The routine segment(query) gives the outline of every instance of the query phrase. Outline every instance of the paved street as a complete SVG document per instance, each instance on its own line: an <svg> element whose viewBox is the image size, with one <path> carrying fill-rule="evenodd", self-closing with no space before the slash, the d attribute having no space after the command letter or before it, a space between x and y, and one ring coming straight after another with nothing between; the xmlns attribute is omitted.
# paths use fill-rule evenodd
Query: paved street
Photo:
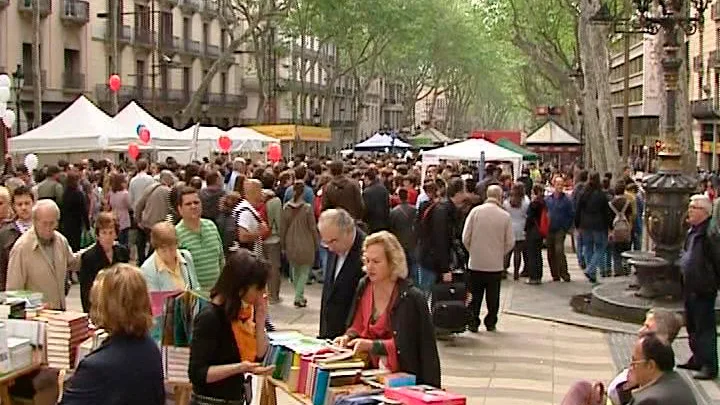
<svg viewBox="0 0 720 405"><path fill-rule="evenodd" d="M472 405L554 405L559 403L570 385L579 378L597 379L607 382L627 363L633 338L629 332L634 332L638 326L573 313L568 304L568 297L576 292L589 291L590 285L583 277L574 255L568 254L568 261L573 279L571 283L553 283L546 273L543 286L528 286L522 283L505 281L502 288L501 313L497 332L465 333L451 340L438 342L441 357L443 386L448 389L468 396L468 403ZM308 308L298 310L292 306L291 288L286 282L283 286L283 303L271 307L271 315L277 327L297 330L313 335L317 333L321 284L315 284L307 287ZM720 404L720 390L716 382L704 382L693 386L702 404ZM687 355L687 339L679 339L674 346L679 358L684 359ZM80 309L78 287L74 286L70 294L69 307L75 309ZM287 396L279 394L279 404L293 404L292 400Z"/></svg>

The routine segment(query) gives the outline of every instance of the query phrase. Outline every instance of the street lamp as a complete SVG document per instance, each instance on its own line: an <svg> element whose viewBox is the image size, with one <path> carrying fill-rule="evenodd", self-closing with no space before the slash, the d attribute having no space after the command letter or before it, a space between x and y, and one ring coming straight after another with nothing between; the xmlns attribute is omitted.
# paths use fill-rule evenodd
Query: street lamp
<svg viewBox="0 0 720 405"><path fill-rule="evenodd" d="M676 264L685 239L686 218L689 198L696 188L696 177L683 174L681 164L681 156L676 125L676 110L679 70L683 63L679 54L681 47L678 38L681 33L688 36L694 34L703 22L703 16L709 4L709 0L692 0L686 12L682 0L658 0L659 10L655 10L654 2L649 0L632 0L636 10L636 21L630 19L632 27L635 32L654 35L663 32L663 57L661 62L665 83L666 107L666 118L662 136L664 141L659 154L658 172L643 179L647 197L646 214L646 227L650 236L655 243L656 258L652 260L643 259L633 260L641 289L639 294L648 298L664 296L679 297L681 290L679 269Z"/></svg>
<svg viewBox="0 0 720 405"><path fill-rule="evenodd" d="M12 73L13 83L13 87L15 95L16 119L17 128L16 129L16 135L19 135L21 131L20 125L21 109L21 93L24 86L24 82L25 78L21 63L17 65L16 71Z"/></svg>

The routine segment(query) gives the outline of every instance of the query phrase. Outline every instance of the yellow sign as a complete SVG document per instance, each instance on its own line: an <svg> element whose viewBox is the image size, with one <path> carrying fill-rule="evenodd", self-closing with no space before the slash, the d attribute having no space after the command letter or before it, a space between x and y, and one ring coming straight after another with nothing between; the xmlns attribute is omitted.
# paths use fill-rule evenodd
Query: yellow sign
<svg viewBox="0 0 720 405"><path fill-rule="evenodd" d="M326 127L303 126L297 125L267 125L265 126L253 126L251 128L259 132L277 139L281 141L288 141L299 140L306 141L329 142L331 141L331 129Z"/></svg>
<svg viewBox="0 0 720 405"><path fill-rule="evenodd" d="M708 153L712 154L713 152L713 143L710 141L703 141L701 147L702 152L704 153ZM720 142L717 142L715 148L715 153L720 153Z"/></svg>

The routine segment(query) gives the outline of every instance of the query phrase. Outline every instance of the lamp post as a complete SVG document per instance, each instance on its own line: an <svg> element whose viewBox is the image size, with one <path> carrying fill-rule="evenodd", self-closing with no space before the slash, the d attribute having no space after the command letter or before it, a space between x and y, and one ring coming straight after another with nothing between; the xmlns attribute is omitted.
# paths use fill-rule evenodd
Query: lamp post
<svg viewBox="0 0 720 405"><path fill-rule="evenodd" d="M17 125L15 135L19 135L21 131L20 123L21 111L21 95L24 84L25 79L23 70L21 64L18 64L16 70L12 73L13 83L13 89L15 94L16 120ZM7 153L7 144L5 150Z"/></svg>
<svg viewBox="0 0 720 405"><path fill-rule="evenodd" d="M584 165L589 163L587 146L585 142L584 131L584 119L582 109L579 102L576 100L576 116L579 121L580 131L580 139L582 151L582 161ZM578 89L580 94L579 95L578 100L582 99L584 88L584 74L579 60L575 65L575 67L569 75L570 79L574 82Z"/></svg>
<svg viewBox="0 0 720 405"><path fill-rule="evenodd" d="M687 10L682 0L658 0L658 9L653 0L632 0L635 9L636 19L627 19L627 24L633 32L654 35L663 32L663 57L661 63L665 84L666 120L662 130L663 143L659 155L658 171L643 180L647 196L646 215L646 230L655 243L655 252L656 258L631 260L637 271L640 290L637 294L647 298L666 297L679 297L681 291L679 269L676 263L679 257L685 236L687 210L689 198L695 189L696 177L683 174L681 166L681 153L676 125L676 110L679 70L682 66L681 47L678 37L681 33L689 36L695 33L703 22L703 15L709 4L710 0L692 0Z"/></svg>

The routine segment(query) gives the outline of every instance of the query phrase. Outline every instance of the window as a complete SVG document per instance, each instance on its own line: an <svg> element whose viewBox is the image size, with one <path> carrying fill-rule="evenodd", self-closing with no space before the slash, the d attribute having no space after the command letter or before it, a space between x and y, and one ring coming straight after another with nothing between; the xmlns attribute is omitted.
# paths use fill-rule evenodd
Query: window
<svg viewBox="0 0 720 405"><path fill-rule="evenodd" d="M159 67L160 83L162 95L163 97L167 98L169 89L169 70L167 64L162 63Z"/></svg>
<svg viewBox="0 0 720 405"><path fill-rule="evenodd" d="M714 131L713 124L710 124L705 123L701 124L701 132L702 130L701 139L703 141L712 142L713 140L713 135Z"/></svg>
<svg viewBox="0 0 720 405"><path fill-rule="evenodd" d="M135 69L136 87L141 95L144 90L146 78L146 68L144 60L137 60Z"/></svg>
<svg viewBox="0 0 720 405"><path fill-rule="evenodd" d="M192 33L192 27L191 22L189 18L185 17L184 19L183 17L183 38L185 42L186 43L190 41L191 41Z"/></svg>
<svg viewBox="0 0 720 405"><path fill-rule="evenodd" d="M189 67L184 67L183 70L183 92L186 100L189 99L191 86L191 68Z"/></svg>
<svg viewBox="0 0 720 405"><path fill-rule="evenodd" d="M629 89L629 104L643 103L643 86L638 86ZM613 107L623 106L624 101L623 90L615 92L611 94L611 103Z"/></svg>
<svg viewBox="0 0 720 405"><path fill-rule="evenodd" d="M205 48L206 52L209 44L209 27L208 23L203 23L202 30L202 39L204 50Z"/></svg>
<svg viewBox="0 0 720 405"><path fill-rule="evenodd" d="M220 48L221 52L224 52L226 49L227 43L226 45L227 37L227 32L225 29L221 29L220 34Z"/></svg>
<svg viewBox="0 0 720 405"><path fill-rule="evenodd" d="M148 7L144 5L136 4L135 7L135 26L136 30L149 31L150 27L150 15Z"/></svg>
<svg viewBox="0 0 720 405"><path fill-rule="evenodd" d="M225 72L221 72L220 75L220 84L221 86L220 91L224 96L227 92L227 73Z"/></svg>
<svg viewBox="0 0 720 405"><path fill-rule="evenodd" d="M162 45L167 47L172 46L173 42L173 16L171 12L161 12L160 25L160 40Z"/></svg>

